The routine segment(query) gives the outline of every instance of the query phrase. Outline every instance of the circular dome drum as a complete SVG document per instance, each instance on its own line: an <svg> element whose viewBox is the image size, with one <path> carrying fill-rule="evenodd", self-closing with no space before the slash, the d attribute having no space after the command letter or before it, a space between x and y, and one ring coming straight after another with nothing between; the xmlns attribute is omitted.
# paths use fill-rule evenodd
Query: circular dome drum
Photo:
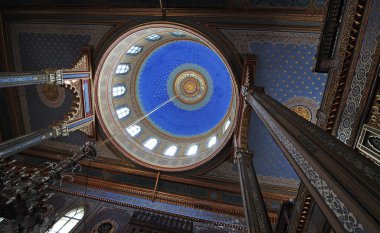
<svg viewBox="0 0 380 233"><path fill-rule="evenodd" d="M122 154L143 166L164 171L180 171L192 169L208 161L217 155L231 136L236 116L236 85L230 68L221 54L207 39L194 31L178 24L150 24L137 27L121 36L112 44L104 55L97 69L95 82L96 92L96 104L99 121L106 135L112 143Z"/></svg>

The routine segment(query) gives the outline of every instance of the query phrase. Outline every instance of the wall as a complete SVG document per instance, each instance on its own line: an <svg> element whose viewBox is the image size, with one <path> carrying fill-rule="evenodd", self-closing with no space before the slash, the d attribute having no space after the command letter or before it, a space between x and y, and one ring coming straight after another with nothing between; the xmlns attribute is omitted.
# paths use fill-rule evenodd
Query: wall
<svg viewBox="0 0 380 233"><path fill-rule="evenodd" d="M85 215L81 222L75 227L73 233L86 232L94 232L99 227L100 223L109 222L114 225L116 229L115 233L124 232L124 231L128 225L130 218L134 212L140 210L138 209L129 207L87 198L77 196L57 191L54 191L55 195L49 200L49 204L54 205L53 211L48 216L50 219L49 223L54 223L54 218L57 220L66 212L81 205L85 205ZM204 232L212 233L242 232L235 229L224 226L219 226L202 222L193 221L193 233L206 233Z"/></svg>

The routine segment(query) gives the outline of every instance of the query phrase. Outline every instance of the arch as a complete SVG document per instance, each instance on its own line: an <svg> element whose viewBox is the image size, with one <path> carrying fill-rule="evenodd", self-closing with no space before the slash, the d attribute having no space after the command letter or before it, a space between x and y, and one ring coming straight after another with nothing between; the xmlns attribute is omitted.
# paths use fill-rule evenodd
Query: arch
<svg viewBox="0 0 380 233"><path fill-rule="evenodd" d="M69 112L65 115L63 120L66 122L67 122L73 119L78 114L80 107L81 101L81 97L78 90L77 91L76 87L69 82L64 82L63 87L67 89L72 92L74 96L71 108Z"/></svg>

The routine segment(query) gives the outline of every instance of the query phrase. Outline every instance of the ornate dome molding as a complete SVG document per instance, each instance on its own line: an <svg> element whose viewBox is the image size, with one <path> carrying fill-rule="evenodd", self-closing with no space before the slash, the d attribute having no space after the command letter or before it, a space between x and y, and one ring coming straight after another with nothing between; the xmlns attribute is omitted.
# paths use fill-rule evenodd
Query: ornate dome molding
<svg viewBox="0 0 380 233"><path fill-rule="evenodd" d="M116 148L126 157L143 166L163 171L184 171L200 166L213 158L221 151L232 134L235 125L237 96L237 90L234 77L225 59L214 45L210 41L193 30L178 24L157 24L139 26L121 35L105 52L97 68L95 78L97 116L105 134Z"/></svg>

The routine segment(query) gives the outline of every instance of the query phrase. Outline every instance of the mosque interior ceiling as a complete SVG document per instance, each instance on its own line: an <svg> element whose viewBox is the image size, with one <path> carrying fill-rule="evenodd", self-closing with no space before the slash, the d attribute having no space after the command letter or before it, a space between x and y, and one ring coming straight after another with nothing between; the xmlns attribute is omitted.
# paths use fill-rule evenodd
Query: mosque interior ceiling
<svg viewBox="0 0 380 233"><path fill-rule="evenodd" d="M110 199L118 186L129 195L147 199L156 190L158 202L189 206L193 208L228 215L243 217L242 201L240 193L238 171L232 160L232 136L235 125L236 110L242 66L242 57L246 54L254 54L257 60L255 78L256 84L265 88L266 93L314 124L325 89L327 75L314 72L318 45L326 9L326 0L270 1L252 0L247 2L230 0L218 1L163 1L165 11L161 11L159 1L130 1L124 4L111 0L102 2L87 0L71 2L51 0L26 1L20 0L5 4L0 10L6 53L6 61L2 66L2 71L39 71L46 68L56 69L72 67L80 57L82 48L91 47L93 60L92 64L97 120L90 138L86 129L73 132L67 137L58 137L26 151L17 157L24 163L34 167L48 160L56 160L69 155L87 140L96 140L99 145L104 145L112 135L120 135L99 152L99 158L84 167L77 180L78 187L83 187L87 176L93 187L109 189L103 196ZM10 138L47 127L67 112L72 102L72 93L61 87L24 86L7 90L0 90L2 139ZM252 112L249 125L249 147L254 153L253 163L271 216L276 217L282 202L295 197L300 180L257 115ZM114 50L106 51L108 46L125 32L126 44L113 44ZM172 97L174 101L142 120L138 120ZM136 37L137 25L144 25L146 32ZM126 131L138 121L142 123L139 127ZM231 47L220 49L219 44L226 44ZM94 7L93 12L84 9L90 5ZM101 12L102 6L107 6L108 12ZM115 129L124 129L123 133L115 133ZM61 4L67 5L67 9L61 10ZM233 57L237 57L235 64L230 62ZM243 7L249 8L239 14ZM165 21L176 22L169 25ZM133 12L131 8L141 10ZM219 42L214 38L223 38ZM114 62L106 63L112 58Z"/></svg>

